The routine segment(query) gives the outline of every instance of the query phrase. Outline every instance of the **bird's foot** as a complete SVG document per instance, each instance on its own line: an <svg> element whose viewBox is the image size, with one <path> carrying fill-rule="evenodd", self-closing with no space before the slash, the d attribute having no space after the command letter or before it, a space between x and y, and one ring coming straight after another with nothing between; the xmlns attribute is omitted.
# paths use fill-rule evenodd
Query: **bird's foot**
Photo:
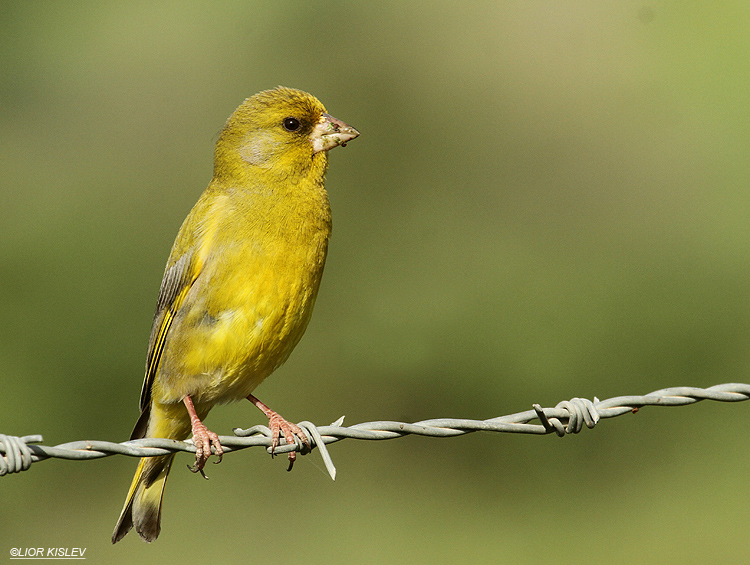
<svg viewBox="0 0 750 565"><path fill-rule="evenodd" d="M212 454L211 449L213 447L218 458L214 463L220 463L223 456L223 448L220 442L217 434L209 430L196 414L192 401L188 395L182 400L187 407L190 417L193 437L192 440L196 450L196 457L194 465L188 468L195 473L200 472L203 477L207 478L203 470L206 463Z"/></svg>
<svg viewBox="0 0 750 565"><path fill-rule="evenodd" d="M206 478L203 469L211 454L212 445L218 458L214 463L220 463L223 456L223 448L220 442L217 434L209 430L199 419L197 423L193 423L192 430L193 436L192 441L196 448L196 457L194 465L188 468L195 473L200 472L203 477Z"/></svg>
<svg viewBox="0 0 750 565"><path fill-rule="evenodd" d="M309 440L306 435L300 427L293 423L289 422L278 414L274 412L269 418L269 427L272 433L271 454L273 458L275 448L280 445L280 436L282 432L287 444L293 445L295 442L294 436L297 436L309 450L311 447ZM288 470L290 472L296 459L296 451L292 451L288 453L289 465Z"/></svg>
<svg viewBox="0 0 750 565"><path fill-rule="evenodd" d="M267 406L251 394L247 398L269 418L269 427L272 435L271 452L273 458L276 447L280 446L280 436L283 433L286 442L289 446L295 444L295 435L299 438L309 451L312 448L310 442L303 430L295 424L288 421ZM289 464L288 471L292 470L293 465L296 460L296 451L292 451L288 453Z"/></svg>

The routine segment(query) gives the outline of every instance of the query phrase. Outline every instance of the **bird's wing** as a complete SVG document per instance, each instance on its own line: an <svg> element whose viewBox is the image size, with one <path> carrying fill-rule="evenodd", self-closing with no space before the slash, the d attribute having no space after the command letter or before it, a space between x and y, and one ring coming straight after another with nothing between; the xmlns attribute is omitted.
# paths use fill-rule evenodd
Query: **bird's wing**
<svg viewBox="0 0 750 565"><path fill-rule="evenodd" d="M140 407L143 412L147 412L150 405L152 387L160 362L166 338L176 314L182 305L188 292L197 278L201 270L202 262L196 259L196 255L192 249L181 256L166 271L162 281L150 338L147 359L145 376L141 392Z"/></svg>

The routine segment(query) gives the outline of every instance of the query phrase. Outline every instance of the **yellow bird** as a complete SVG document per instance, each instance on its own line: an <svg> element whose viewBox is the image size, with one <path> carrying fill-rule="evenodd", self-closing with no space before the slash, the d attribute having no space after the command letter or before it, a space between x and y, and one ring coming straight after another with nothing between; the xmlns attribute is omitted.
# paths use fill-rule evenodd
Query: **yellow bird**
<svg viewBox="0 0 750 565"><path fill-rule="evenodd" d="M192 471L201 472L214 447L220 462L223 451L217 435L206 428L202 421L214 405L247 398L267 415L275 448L282 432L287 443L294 443L294 434L309 444L302 430L280 417L250 393L286 360L308 326L322 275L331 228L331 214L324 179L328 164L327 151L359 136L359 131L327 114L323 105L309 93L283 87L258 93L244 101L229 118L216 143L213 179L180 228L165 269L153 323L140 402L141 414L130 439L153 437L184 440L192 433L197 455ZM159 535L164 486L175 455L141 458L111 541L117 543L133 526L144 541L151 542ZM290 455L290 468L294 461L294 451Z"/></svg>

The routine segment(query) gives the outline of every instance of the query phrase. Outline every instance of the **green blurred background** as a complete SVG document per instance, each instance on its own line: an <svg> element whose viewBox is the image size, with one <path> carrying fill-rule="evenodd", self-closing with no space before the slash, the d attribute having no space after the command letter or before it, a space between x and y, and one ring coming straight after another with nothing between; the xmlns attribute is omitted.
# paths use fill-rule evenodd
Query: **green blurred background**
<svg viewBox="0 0 750 565"><path fill-rule="evenodd" d="M642 394L664 387L750 382L750 40L748 3L604 2L63 2L31 1L0 3L0 367L0 433L19 435L43 433L47 445L82 439L126 440L135 421L148 333L164 264L178 227L211 177L213 143L226 118L245 97L280 84L310 91L363 135L345 149L333 150L327 184L334 212L334 232L324 281L310 329L287 364L256 392L289 419L327 424L345 413L347 424L380 419L413 421L431 417L490 418L569 398ZM166 495L161 538L148 546L132 534L114 548L108 542L137 462L123 457L83 463L52 460L0 481L0 557L14 547L86 547L89 562L494 563L605 557L608 563L738 561L750 559L750 404L703 403L678 409L648 408L568 438L479 434L453 439L408 438L382 443L346 441L331 447L339 478L331 483L316 452L298 462L292 474L258 448L229 456L203 480L185 469L189 456L179 456ZM215 409L208 423L219 434L264 422L259 412L245 403Z"/></svg>

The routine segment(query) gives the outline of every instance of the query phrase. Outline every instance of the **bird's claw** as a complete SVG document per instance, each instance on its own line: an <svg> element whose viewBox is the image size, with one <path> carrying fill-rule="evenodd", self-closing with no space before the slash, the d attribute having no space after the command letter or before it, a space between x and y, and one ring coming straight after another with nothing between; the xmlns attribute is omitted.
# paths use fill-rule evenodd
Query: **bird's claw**
<svg viewBox="0 0 750 565"><path fill-rule="evenodd" d="M312 448L310 442L303 430L297 425L286 420L278 414L275 413L269 417L269 427L272 433L271 454L273 458L275 449L280 445L280 436L283 432L287 445L295 444L295 436L299 438L309 451ZM290 451L288 455L289 465L287 471L291 471L296 458L296 451Z"/></svg>
<svg viewBox="0 0 750 565"><path fill-rule="evenodd" d="M209 430L202 422L198 421L193 423L192 431L193 435L192 441L196 449L196 457L194 465L188 467L192 472L196 473L200 472L203 477L207 478L203 470L206 463L212 454L211 447L213 447L218 460L213 463L217 464L221 462L223 457L223 448L220 442L217 434Z"/></svg>

